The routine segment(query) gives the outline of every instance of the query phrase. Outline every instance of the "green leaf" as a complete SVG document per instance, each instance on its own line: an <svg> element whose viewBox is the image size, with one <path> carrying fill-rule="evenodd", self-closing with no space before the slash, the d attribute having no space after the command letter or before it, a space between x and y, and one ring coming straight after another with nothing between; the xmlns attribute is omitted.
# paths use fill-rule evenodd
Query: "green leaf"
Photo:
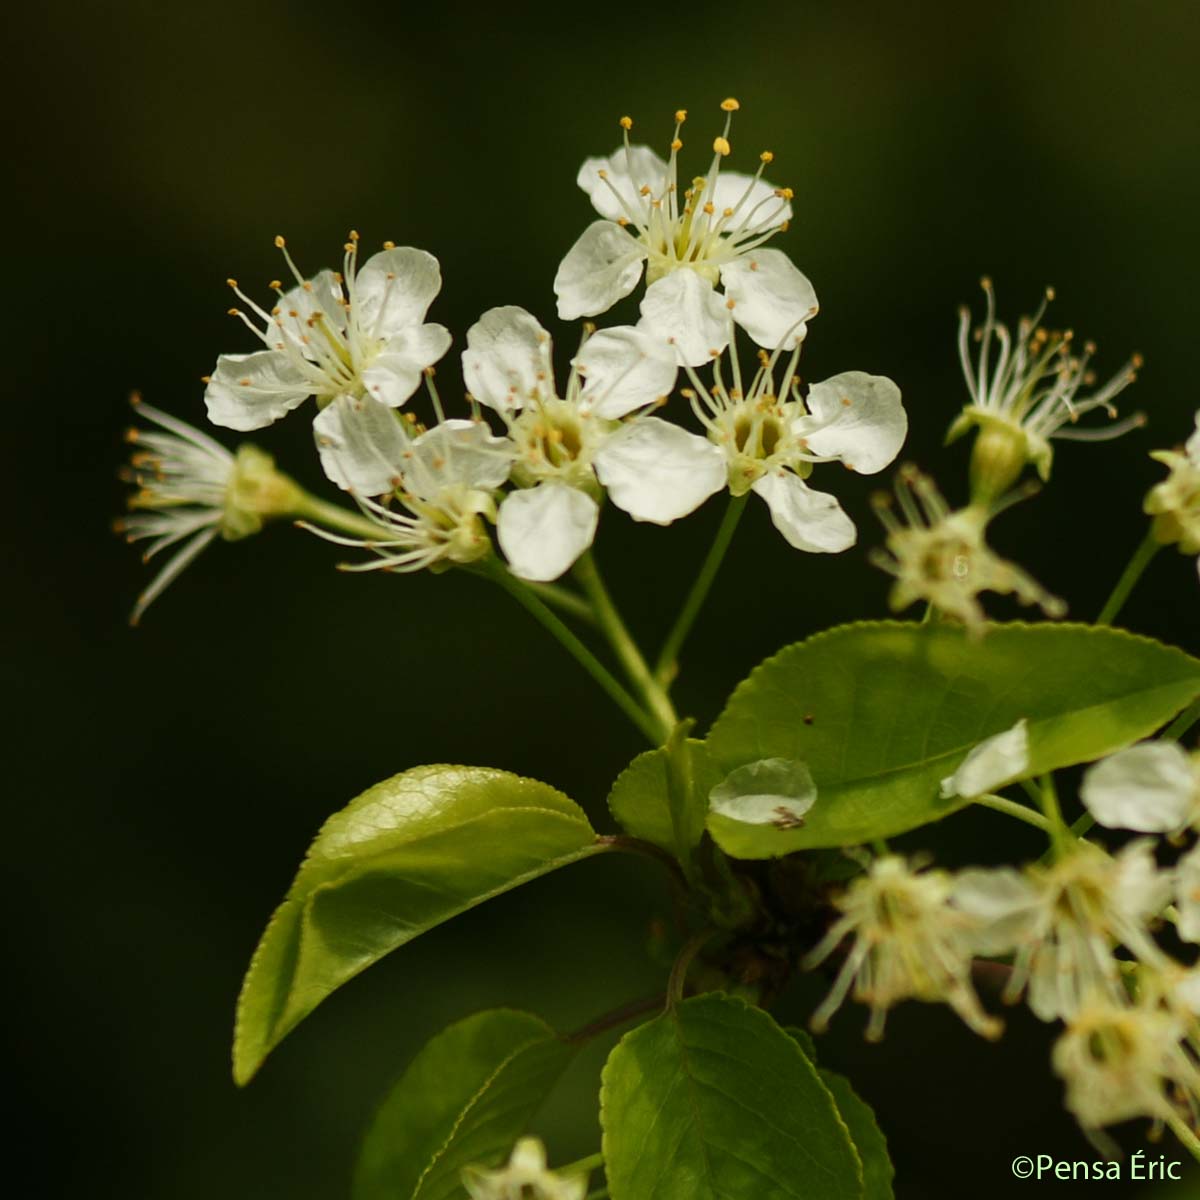
<svg viewBox="0 0 1200 1200"><path fill-rule="evenodd" d="M688 738L676 748L675 797L679 803L676 819L672 818L671 746L639 754L616 780L608 797L608 804L613 816L627 833L650 842L677 856L684 865L704 832L709 793L723 777L710 762L704 741ZM676 835L676 821L680 830L679 841Z"/></svg>
<svg viewBox="0 0 1200 1200"><path fill-rule="evenodd" d="M380 1107L368 1131L356 1169L352 1200L448 1200L464 1196L459 1173L470 1164L493 1166L507 1155L570 1061L575 1049L535 1015L509 1010L485 1011L449 1026L425 1045Z"/></svg>
<svg viewBox="0 0 1200 1200"><path fill-rule="evenodd" d="M1155 641L1114 629L1065 624L993 625L979 641L953 626L882 622L839 627L787 648L758 667L735 691L706 741L717 768L726 772L756 760L777 757L807 762L819 794L801 829L754 826L710 813L708 829L725 852L741 858L766 858L805 848L843 846L897 834L943 817L968 803L960 798L940 799L939 787L977 743L1027 717L1032 775L1097 758L1152 733L1200 693L1200 661Z"/></svg>
<svg viewBox="0 0 1200 1200"><path fill-rule="evenodd" d="M869 1105L857 1094L846 1077L819 1067L818 1074L832 1096L840 1114L849 1131L862 1164L864 1181L864 1200L893 1200L892 1184L894 1173L886 1140Z"/></svg>
<svg viewBox="0 0 1200 1200"><path fill-rule="evenodd" d="M612 1200L859 1200L864 1196L860 1162L830 1094L797 1044L763 1011L724 994L710 993L686 1001L625 1036L610 1056L603 1073L601 1097L605 1167Z"/></svg>
<svg viewBox="0 0 1200 1200"><path fill-rule="evenodd" d="M268 1053L330 993L388 953L436 925L492 897L596 851L595 835L580 807L548 785L497 770L476 767L428 766L409 770L371 788L326 822L310 849L284 902L276 911L252 959L239 1000L234 1050L234 1078L239 1084L249 1081Z"/></svg>

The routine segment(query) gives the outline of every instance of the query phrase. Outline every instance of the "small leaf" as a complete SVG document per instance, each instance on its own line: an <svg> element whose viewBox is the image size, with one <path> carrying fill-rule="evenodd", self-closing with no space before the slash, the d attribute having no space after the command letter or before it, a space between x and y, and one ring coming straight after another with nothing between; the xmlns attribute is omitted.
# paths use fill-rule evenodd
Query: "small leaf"
<svg viewBox="0 0 1200 1200"><path fill-rule="evenodd" d="M669 746L639 754L616 780L608 797L609 810L626 832L650 842L679 857L680 851L676 836L676 822L672 817L672 801ZM677 819L681 828L684 858L688 858L704 832L709 792L721 777L709 760L705 742L688 738L676 751L686 749L690 774L690 785L676 786L676 791L685 793Z"/></svg>
<svg viewBox="0 0 1200 1200"><path fill-rule="evenodd" d="M797 1044L763 1011L724 994L710 993L686 1001L625 1036L610 1056L603 1073L601 1097L605 1167L612 1200L858 1200L863 1192L860 1162L830 1094Z"/></svg>
<svg viewBox="0 0 1200 1200"><path fill-rule="evenodd" d="M378 1110L366 1136L355 1174L353 1200L451 1200L464 1196L459 1173L470 1164L493 1166L506 1156L569 1063L575 1049L535 1015L515 1011L493 1010L476 1014L445 1029L425 1045Z"/></svg>
<svg viewBox="0 0 1200 1200"><path fill-rule="evenodd" d="M895 835L943 817L968 803L960 797L940 797L939 788L978 743L1027 719L1030 776L1098 758L1153 732L1200 694L1200 661L1155 641L1113 629L1064 624L990 626L984 639L974 642L955 626L881 622L839 627L787 648L758 667L736 690L706 740L710 755L723 773L775 756L800 761L809 766L819 794L802 827L792 830L746 825L713 812L707 826L722 850L739 858L766 858L805 848L844 846Z"/></svg>
<svg viewBox="0 0 1200 1200"><path fill-rule="evenodd" d="M333 991L391 951L438 924L490 898L596 851L595 834L579 806L548 785L493 769L429 765L404 772L366 791L327 821L314 842L283 904L277 909L252 959L239 1000L234 1052L234 1078L240 1084L248 1081L274 1046Z"/></svg>

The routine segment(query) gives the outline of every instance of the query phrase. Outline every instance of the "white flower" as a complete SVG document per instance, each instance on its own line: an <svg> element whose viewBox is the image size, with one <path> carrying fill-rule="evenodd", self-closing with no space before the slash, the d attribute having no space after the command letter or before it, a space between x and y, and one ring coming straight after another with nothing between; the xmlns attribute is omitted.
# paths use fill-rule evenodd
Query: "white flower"
<svg viewBox="0 0 1200 1200"><path fill-rule="evenodd" d="M630 145L628 133L633 121L623 117L624 145L605 158L589 158L581 167L577 180L603 219L592 223L564 258L555 280L559 316L566 320L603 313L637 286L645 266L647 289L642 305L642 326L673 342L683 364L700 365L722 350L728 339L727 310L759 345L772 348L789 338L789 347L802 341L818 306L812 285L781 251L761 248L775 233L785 230L791 218L791 189L773 187L762 179L762 170L774 157L765 151L753 177L720 169L730 150L729 127L739 102L729 98L720 106L727 113L724 131L713 143L713 157L707 176L697 177L681 196L677 179L677 154L682 145L678 135L687 112L679 110L668 162L647 147ZM724 287L724 298L713 290L719 281Z"/></svg>
<svg viewBox="0 0 1200 1200"><path fill-rule="evenodd" d="M907 420L898 388L890 379L851 370L810 386L805 397L801 393L797 371L799 349L792 350L780 388L776 388L775 371L783 348L779 346L772 356L760 351L760 365L747 392L743 389L737 356L731 355L733 378L727 387L718 361L711 388L705 386L694 371L687 369L694 389L685 391L697 416L724 458L728 487L735 497L752 490L767 503L774 524L792 547L811 552L841 552L856 543L856 528L833 495L811 489L805 481L816 463L835 461L859 473L877 473L895 458L907 434Z"/></svg>
<svg viewBox="0 0 1200 1200"><path fill-rule="evenodd" d="M508 477L514 450L506 439L494 437L483 421L449 419L412 438L396 423L401 435L383 467L396 490L393 504L356 496L364 515L378 527L378 536L359 539L334 535L306 524L310 531L336 544L374 551L376 559L342 568L357 571L377 569L407 572L473 562L491 552L492 544L481 519L496 520L495 492ZM334 458L353 464L361 448L356 438L358 425L352 417L341 431L329 430L325 451ZM348 412L343 408L331 406L326 413Z"/></svg>
<svg viewBox="0 0 1200 1200"><path fill-rule="evenodd" d="M923 599L940 612L960 620L973 634L981 631L986 619L976 596L985 591L1014 595L1023 605L1038 604L1049 617L1060 617L1066 612L1065 605L1014 564L995 555L987 545L983 535L990 515L977 505L951 512L931 478L908 466L898 473L894 489L903 521L894 514L890 496L879 492L873 499L876 511L887 532L886 551L875 551L872 562L897 578L888 600L893 611L900 611Z"/></svg>
<svg viewBox="0 0 1200 1200"><path fill-rule="evenodd" d="M135 625L153 600L218 536L231 542L257 533L268 518L296 513L303 494L290 479L275 470L271 457L252 445L242 445L235 456L198 429L134 398L135 410L166 432L131 428L125 436L136 448L122 477L139 488L128 501L132 513L114 524L129 542L154 539L142 557L145 562L166 548L183 544L139 597L130 619Z"/></svg>
<svg viewBox="0 0 1200 1200"><path fill-rule="evenodd" d="M999 429L1014 439L1017 473L1025 461L1033 463L1044 480L1049 477L1052 459L1051 439L1089 441L1113 438L1144 423L1139 415L1106 427L1074 428L1080 417L1099 408L1115 419L1114 398L1135 379L1142 360L1136 355L1111 379L1088 396L1079 396L1080 388L1090 387L1095 381L1089 364L1096 347L1086 344L1081 355L1073 355L1073 333L1046 330L1039 324L1053 292L1050 288L1034 316L1020 318L1014 335L995 317L995 295L989 278L982 281L987 303L985 320L973 333L979 349L975 364L970 359L971 313L965 306L960 312L958 345L961 363L971 402L954 422L949 435L951 440L977 425L983 434Z"/></svg>
<svg viewBox="0 0 1200 1200"><path fill-rule="evenodd" d="M209 417L217 425L248 431L269 425L314 395L320 410L342 397L356 401L356 413L378 425L383 419L377 409L401 407L419 386L424 369L440 359L450 346L450 335L442 325L423 323L426 312L442 286L438 261L422 250L385 243L385 249L357 267L358 234L352 232L345 247L344 272L324 271L308 281L296 269L282 237L275 239L297 283L285 291L280 280L271 283L279 298L269 312L250 300L232 279L229 285L259 320L259 325L239 309L231 309L264 343L267 349L248 354L222 355L207 382L206 401ZM331 476L338 485L372 495L371 480Z"/></svg>
<svg viewBox="0 0 1200 1200"><path fill-rule="evenodd" d="M1095 819L1106 827L1146 832L1175 833L1200 820L1200 761L1173 741L1152 741L1133 746L1109 756L1088 769L1082 780L1080 797Z"/></svg>
<svg viewBox="0 0 1200 1200"><path fill-rule="evenodd" d="M1200 842L1195 847L1180 859L1176 868L1176 906L1178 910L1177 931L1180 937L1192 943L1200 943Z"/></svg>
<svg viewBox="0 0 1200 1200"><path fill-rule="evenodd" d="M1187 555L1197 555L1197 568L1200 573L1200 412L1196 412L1195 429L1182 450L1155 452L1150 456L1170 467L1170 476L1148 492L1144 506L1145 511L1154 517L1153 530L1156 540L1163 544L1176 544L1180 552Z"/></svg>
<svg viewBox="0 0 1200 1200"><path fill-rule="evenodd" d="M986 1037L998 1037L1002 1024L983 1010L970 980L974 919L949 904L953 879L943 871L913 871L898 855L876 858L867 873L855 879L835 902L843 914L804 961L809 969L830 955L847 935L854 939L830 993L811 1019L817 1030L824 1028L854 984L853 997L870 1005L871 1014L866 1036L872 1041L882 1037L887 1009L906 998L947 1002L972 1029Z"/></svg>
<svg viewBox="0 0 1200 1200"><path fill-rule="evenodd" d="M555 386L550 336L526 310L513 306L490 309L467 333L468 348L462 355L464 378L473 398L501 415L517 454L512 475L519 488L504 499L498 515L498 539L513 572L522 578L544 582L561 576L592 542L598 519L601 484L616 504L636 520L665 525L690 512L722 484L723 469L719 453L702 438L645 413L665 400L674 387L677 369L671 350L646 332L627 326L586 334L561 397Z"/></svg>
<svg viewBox="0 0 1200 1200"><path fill-rule="evenodd" d="M1027 720L1021 719L1010 729L985 740L973 748L951 777L944 779L941 784L941 794L943 798L958 796L970 798L993 792L1025 776L1029 766L1029 745Z"/></svg>
<svg viewBox="0 0 1200 1200"><path fill-rule="evenodd" d="M953 905L979 921L974 947L981 953L998 954L1014 951L1016 956L1006 998L1014 1001L1027 986L1031 1011L1044 1021L1071 1017L1089 994L1106 994L1118 999L1124 994L1112 949L1120 943L1146 965L1160 969L1166 961L1146 928L1170 900L1172 873L1158 870L1149 838L1130 843L1114 858L1092 843L1080 842L1050 867L1034 867L1021 874L1010 869L961 871L955 880Z"/></svg>
<svg viewBox="0 0 1200 1200"><path fill-rule="evenodd" d="M1096 1129L1143 1115L1165 1121L1176 1113L1168 1090L1181 1096L1192 1109L1200 1092L1200 1075L1183 1042L1187 1029L1184 1019L1152 1002L1128 1003L1101 993L1087 997L1056 1043L1052 1055L1053 1067L1066 1083L1066 1105L1085 1128Z"/></svg>
<svg viewBox="0 0 1200 1200"><path fill-rule="evenodd" d="M536 1138L526 1137L518 1141L506 1166L497 1170L469 1167L462 1172L462 1182L472 1200L583 1200L587 1190L588 1173L563 1176L547 1169L544 1145Z"/></svg>

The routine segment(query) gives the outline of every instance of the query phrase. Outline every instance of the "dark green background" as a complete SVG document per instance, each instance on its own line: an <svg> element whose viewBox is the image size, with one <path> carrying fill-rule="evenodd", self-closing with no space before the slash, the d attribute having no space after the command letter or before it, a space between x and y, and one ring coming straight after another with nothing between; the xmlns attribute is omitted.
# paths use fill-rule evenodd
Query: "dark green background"
<svg viewBox="0 0 1200 1200"><path fill-rule="evenodd" d="M1010 316L1058 286L1057 320L1100 342L1102 371L1140 349L1148 363L1129 401L1151 415L1151 430L1108 445L1062 447L1049 493L1002 518L994 541L1089 617L1141 535L1140 497L1161 472L1145 451L1183 440L1198 400L1195 384L1200 14L1195 3L889 4L562 8L502 14L354 3L60 4L8 17L9 248L5 371L7 521L17 543L6 578L10 717L7 921L18 1102L44 1195L328 1200L344 1195L358 1130L417 1045L447 1021L498 1002L533 1007L564 1028L661 984L643 949L647 915L664 906L660 882L642 862L592 861L452 923L349 987L290 1038L247 1092L234 1091L227 1070L232 1001L257 935L320 821L366 785L415 763L468 760L541 776L578 798L601 824L606 783L639 748L638 737L520 612L474 579L339 576L329 547L288 530L208 552L131 633L123 619L146 575L106 527L122 501L116 478L127 391L199 422L202 385L218 351L251 349L249 335L224 315L230 273L258 295L281 270L270 239L282 231L307 270L334 263L347 228L435 252L446 281L432 314L457 335L491 304L527 305L570 347L577 334L553 322L552 273L592 211L573 179L581 158L615 146L619 114L661 147L676 106L689 107L691 146L708 143L723 95L739 96L733 167L775 150L774 180L795 188L797 220L779 244L813 278L823 305L805 350L810 379L853 368L889 374L902 386L914 431L907 451L961 500L963 451L940 452L940 437L964 396L954 352L955 310L988 271ZM861 1042L862 1012L844 1013L821 1049L874 1102L895 1151L901 1198L1025 1195L1007 1167L1015 1154L1093 1157L1068 1119L1046 1059L1051 1033L1016 1011L1003 1044L989 1047L942 1012L909 1005L895 1013L882 1047ZM858 549L831 560L789 551L755 502L696 637L677 695L704 722L758 658L827 624L881 614L887 582ZM719 514L714 504L667 532L606 513L598 550L639 634L663 632ZM1194 564L1165 554L1126 611L1130 626L1197 648L1199 597ZM1038 852L1037 841L982 812L917 837L952 865ZM593 1149L596 1051L570 1078L541 1125L559 1159ZM307 483L319 485L303 413L255 438ZM813 481L838 488L869 546L879 541L863 482L828 466ZM784 998L780 1018L802 1021L812 998L803 985ZM440 376L445 396L458 391L456 350Z"/></svg>

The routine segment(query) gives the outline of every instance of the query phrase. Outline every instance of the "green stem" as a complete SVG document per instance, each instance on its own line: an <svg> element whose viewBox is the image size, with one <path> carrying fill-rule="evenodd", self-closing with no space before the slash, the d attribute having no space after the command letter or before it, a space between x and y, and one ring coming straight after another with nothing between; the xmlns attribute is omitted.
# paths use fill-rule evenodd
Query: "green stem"
<svg viewBox="0 0 1200 1200"><path fill-rule="evenodd" d="M657 726L653 739L658 746L665 742L678 721L678 717L666 693L652 675L640 651L626 627L601 578L592 553L588 549L577 562L574 572L590 602L598 623L620 661L625 672Z"/></svg>
<svg viewBox="0 0 1200 1200"><path fill-rule="evenodd" d="M1056 787L1051 773L1047 773L1038 779L1039 789L1039 799L1046 821L1052 844L1051 851L1062 849L1076 840L1066 823L1059 804Z"/></svg>
<svg viewBox="0 0 1200 1200"><path fill-rule="evenodd" d="M598 1152L561 1167L554 1168L555 1174L566 1176L576 1174L589 1174L593 1171L603 1166L603 1154Z"/></svg>
<svg viewBox="0 0 1200 1200"><path fill-rule="evenodd" d="M654 678L665 687L672 681L678 669L678 655L705 601L725 556L745 508L749 493L738 497L731 497L714 540L657 659L654 670Z"/></svg>
<svg viewBox="0 0 1200 1200"><path fill-rule="evenodd" d="M668 1009L674 1008L682 1000L688 971L692 961L705 944L715 936L716 930L708 929L696 934L686 942L674 962L668 981L666 997L666 1005Z"/></svg>
<svg viewBox="0 0 1200 1200"><path fill-rule="evenodd" d="M587 647L535 593L507 570L494 555L490 555L470 568L496 583L511 595L561 643L592 676L600 686L655 747L661 743L659 723L650 716Z"/></svg>
<svg viewBox="0 0 1200 1200"><path fill-rule="evenodd" d="M537 583L526 581L526 586L548 605L579 620L594 626L596 622L595 614L586 600L565 588L558 585L547 583Z"/></svg>
<svg viewBox="0 0 1200 1200"><path fill-rule="evenodd" d="M1180 1142L1196 1160L1200 1162L1200 1140L1179 1114L1172 1109L1166 1117L1167 1123Z"/></svg>
<svg viewBox="0 0 1200 1200"><path fill-rule="evenodd" d="M1200 721L1200 699L1197 699L1181 713L1164 732L1162 738L1180 741L1196 721Z"/></svg>
<svg viewBox="0 0 1200 1200"><path fill-rule="evenodd" d="M357 511L333 504L305 492L301 496L294 512L295 516L363 540L369 544L386 540L386 530Z"/></svg>
<svg viewBox="0 0 1200 1200"><path fill-rule="evenodd" d="M1024 805L995 794L984 794L972 798L972 803L1003 813L1022 821L1049 834L1053 830L1050 822L1042 815Z"/></svg>
<svg viewBox="0 0 1200 1200"><path fill-rule="evenodd" d="M1111 624L1119 613L1129 595L1144 571L1162 545L1154 538L1152 530L1145 537L1133 554L1095 623L1102 626Z"/></svg>

